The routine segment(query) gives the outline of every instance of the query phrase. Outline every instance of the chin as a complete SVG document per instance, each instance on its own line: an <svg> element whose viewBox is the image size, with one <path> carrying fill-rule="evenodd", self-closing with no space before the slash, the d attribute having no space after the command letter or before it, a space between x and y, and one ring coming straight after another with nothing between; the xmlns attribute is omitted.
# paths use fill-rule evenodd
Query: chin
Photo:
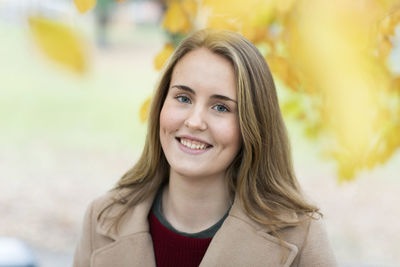
<svg viewBox="0 0 400 267"><path fill-rule="evenodd" d="M181 176L186 177L192 177L194 178L199 177L203 177L208 175L208 174L203 172L203 171L190 170L186 169L173 169L173 171Z"/></svg>
<svg viewBox="0 0 400 267"><path fill-rule="evenodd" d="M173 168L175 167L171 166L171 172L174 172L180 176L184 177L193 178L204 178L209 176L213 176L216 175L210 172L205 172L204 169L206 168L199 168L199 165L197 165L196 168L183 168L181 167L177 168Z"/></svg>

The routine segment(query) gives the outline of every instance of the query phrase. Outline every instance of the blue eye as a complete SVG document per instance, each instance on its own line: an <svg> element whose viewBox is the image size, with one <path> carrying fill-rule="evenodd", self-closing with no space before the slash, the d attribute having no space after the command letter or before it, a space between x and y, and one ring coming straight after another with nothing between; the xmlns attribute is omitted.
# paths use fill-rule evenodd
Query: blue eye
<svg viewBox="0 0 400 267"><path fill-rule="evenodd" d="M177 96L175 97L179 102L186 103L191 103L190 99L188 97L184 96Z"/></svg>
<svg viewBox="0 0 400 267"><path fill-rule="evenodd" d="M216 105L212 108L215 110L219 112L227 112L229 111L227 107L223 105Z"/></svg>

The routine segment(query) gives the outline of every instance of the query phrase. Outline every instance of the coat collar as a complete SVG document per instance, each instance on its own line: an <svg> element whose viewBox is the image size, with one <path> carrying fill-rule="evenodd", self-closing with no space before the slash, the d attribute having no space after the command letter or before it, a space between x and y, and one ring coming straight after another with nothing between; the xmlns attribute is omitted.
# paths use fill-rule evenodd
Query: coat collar
<svg viewBox="0 0 400 267"><path fill-rule="evenodd" d="M199 267L222 266L290 266L298 252L298 248L294 245L279 239L269 234L264 227L247 216L242 207L238 198L236 196L228 216L221 227L213 238ZM94 252L92 259L93 266L155 266L153 246L149 230L148 219L148 214L151 208L156 193L154 193L146 199L129 211L121 222L118 233L113 230L109 231L110 227L110 220L106 219L116 215L123 208L115 205L97 225L96 231L100 234L112 239L116 241ZM296 220L298 216L294 213L292 214L285 214L285 219ZM112 258L125 259L126 260L116 265ZM119 255L122 251L126 251L124 255ZM125 255L127 250L131 252Z"/></svg>
<svg viewBox="0 0 400 267"><path fill-rule="evenodd" d="M133 208L129 210L125 216L122 219L118 228L118 231L111 226L112 218L118 215L122 209L122 205L115 205L108 209L106 214L104 214L103 219L97 224L96 228L96 232L105 236L113 239L118 240L127 236L142 232L149 232L148 217L154 198L156 193L155 192L138 204ZM106 202L102 207L103 208L107 206L115 199L117 199L127 194L129 189L123 189L118 192Z"/></svg>

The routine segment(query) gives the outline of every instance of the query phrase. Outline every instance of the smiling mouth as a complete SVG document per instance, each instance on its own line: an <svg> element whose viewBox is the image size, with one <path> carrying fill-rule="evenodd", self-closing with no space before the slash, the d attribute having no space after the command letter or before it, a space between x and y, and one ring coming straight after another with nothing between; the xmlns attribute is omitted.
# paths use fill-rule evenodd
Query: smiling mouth
<svg viewBox="0 0 400 267"><path fill-rule="evenodd" d="M179 137L175 138L184 146L190 149L195 150L204 150L208 148L212 147L212 145L205 143L189 139L185 138L177 138Z"/></svg>

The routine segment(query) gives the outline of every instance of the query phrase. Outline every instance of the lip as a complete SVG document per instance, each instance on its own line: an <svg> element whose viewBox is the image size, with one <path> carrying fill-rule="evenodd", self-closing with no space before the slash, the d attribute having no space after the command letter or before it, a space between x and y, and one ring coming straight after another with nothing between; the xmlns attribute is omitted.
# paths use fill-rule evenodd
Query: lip
<svg viewBox="0 0 400 267"><path fill-rule="evenodd" d="M193 137L184 135L183 135L175 138L176 142L177 141L179 148L184 152L193 155L199 155L205 153L210 150L213 146L207 142L204 141L198 138ZM201 142L207 144L207 148L201 150L199 149L192 149L187 147L183 145L180 141L181 138L183 138L195 141Z"/></svg>

